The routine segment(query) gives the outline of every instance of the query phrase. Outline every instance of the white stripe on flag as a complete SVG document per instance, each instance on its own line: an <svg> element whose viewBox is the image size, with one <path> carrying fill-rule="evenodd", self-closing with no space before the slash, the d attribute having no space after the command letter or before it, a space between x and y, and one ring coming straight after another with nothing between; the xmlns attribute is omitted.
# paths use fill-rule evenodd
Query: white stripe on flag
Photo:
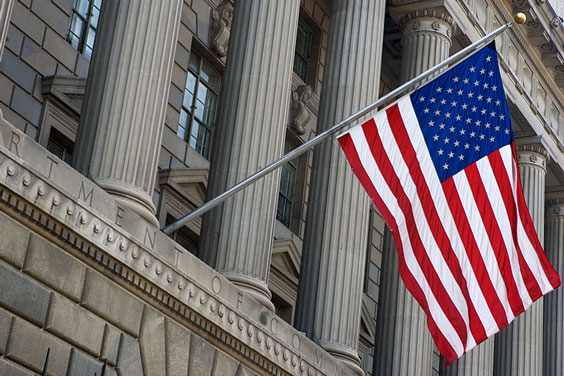
<svg viewBox="0 0 564 376"><path fill-rule="evenodd" d="M434 203L437 209L439 217L445 229L451 228L451 231L447 231L447 235L452 245L453 250L466 279L470 297L488 337L500 330L491 312L475 274L467 254L465 251L465 247L456 228L452 225L455 221L451 211L440 181L436 175L434 165L425 143L416 115L414 111L409 96L397 101L404 123L408 129L413 144L420 143L414 149L418 150L417 157ZM467 346L466 351L470 350Z"/></svg>
<svg viewBox="0 0 564 376"><path fill-rule="evenodd" d="M519 245L523 251L523 256L538 283L543 295L554 289L549 281L539 258L535 250L533 245L527 235L522 222L520 214L518 217L518 239ZM508 150L501 150L501 156L507 171L511 174L510 179L512 191L516 191L516 182L515 182L513 170L517 168L512 157L512 151L508 146ZM517 209L519 211L519 206L515 195L513 195Z"/></svg>
<svg viewBox="0 0 564 376"><path fill-rule="evenodd" d="M385 180L372 156L371 152L363 133L362 127L355 127L349 132L352 139L362 164L370 179L373 183L383 201L386 202L388 209L399 225L399 236L401 239L405 256L405 262L409 271L413 276L423 291L431 314L437 326L445 338L449 341L455 352L459 355L464 352L464 347L456 331L442 309L431 290L428 282L416 259L406 227L399 224L405 223L405 217L397 201L396 197L385 183ZM382 121L382 118L377 116L375 119L377 123ZM383 138L385 140L389 143L389 139Z"/></svg>
<svg viewBox="0 0 564 376"><path fill-rule="evenodd" d="M512 228L505 205L494 174L487 158L484 158L476 162L477 167L488 196L492 207L495 214L495 218L499 226L509 257L512 272L522 301L525 308L529 306L532 302L529 292L524 281L522 271L520 267L517 252L512 235ZM529 241L529 244L523 244L521 248L523 250L533 248ZM507 145L499 150L511 149L511 145Z"/></svg>

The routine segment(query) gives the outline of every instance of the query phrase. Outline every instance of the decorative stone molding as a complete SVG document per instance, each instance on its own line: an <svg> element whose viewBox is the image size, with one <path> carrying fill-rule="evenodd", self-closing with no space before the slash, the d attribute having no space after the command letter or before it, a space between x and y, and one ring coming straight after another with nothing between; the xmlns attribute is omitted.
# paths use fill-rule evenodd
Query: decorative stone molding
<svg viewBox="0 0 564 376"><path fill-rule="evenodd" d="M311 112L308 110L307 105L313 93L311 86L307 85L302 85L297 87L294 91L292 91L290 107L290 128L300 135L304 135L306 131L305 127L311 116Z"/></svg>
<svg viewBox="0 0 564 376"><path fill-rule="evenodd" d="M555 197L551 198L546 201L546 216L549 217L553 216L557 216L561 217L564 216L564 194L561 193L561 197Z"/></svg>
<svg viewBox="0 0 564 376"><path fill-rule="evenodd" d="M518 159L518 164L524 164L533 165L546 170L547 163L550 157L548 152L546 148L541 144L521 144L516 146Z"/></svg>
<svg viewBox="0 0 564 376"><path fill-rule="evenodd" d="M190 329L257 370L260 374L281 375L349 375L349 371L323 350L237 288L225 278L192 255L181 250L177 244L163 234L147 227L136 235L126 230L127 225L144 228L140 217L134 218L127 215L133 212L116 205L111 196L95 185L85 186L88 180L67 165L58 161L34 141L0 117L0 201L4 211L20 218L26 225L44 230L70 247L70 251L84 262L111 275L121 285L150 304L155 305ZM103 214L97 208L118 208L114 214L110 211ZM78 193L69 191L77 186L81 187Z"/></svg>
<svg viewBox="0 0 564 376"><path fill-rule="evenodd" d="M223 0L216 9L211 9L210 37L210 45L213 51L220 57L225 57L227 53L234 9L234 0Z"/></svg>
<svg viewBox="0 0 564 376"><path fill-rule="evenodd" d="M400 18L399 25L404 34L415 31L419 32L423 31L436 32L451 38L456 28L456 24L453 18L444 11L437 9L419 9L407 13Z"/></svg>

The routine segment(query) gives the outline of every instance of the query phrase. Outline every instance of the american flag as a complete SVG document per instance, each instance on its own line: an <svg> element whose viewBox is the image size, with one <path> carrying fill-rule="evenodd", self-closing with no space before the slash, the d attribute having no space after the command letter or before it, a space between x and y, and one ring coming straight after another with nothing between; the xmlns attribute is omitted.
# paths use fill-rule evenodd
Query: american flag
<svg viewBox="0 0 564 376"><path fill-rule="evenodd" d="M547 260L537 236L522 193L510 117L500 76L495 47L492 43L409 95L402 98L363 124L352 128L338 139L356 175L392 231L399 258L400 274L406 286L427 314L428 327L439 350L449 364L507 325L537 299L560 285L559 277Z"/></svg>

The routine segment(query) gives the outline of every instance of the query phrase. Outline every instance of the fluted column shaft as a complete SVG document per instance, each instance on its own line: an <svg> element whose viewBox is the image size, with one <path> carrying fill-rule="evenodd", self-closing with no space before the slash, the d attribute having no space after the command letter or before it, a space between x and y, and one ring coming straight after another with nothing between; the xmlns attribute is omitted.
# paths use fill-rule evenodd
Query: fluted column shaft
<svg viewBox="0 0 564 376"><path fill-rule="evenodd" d="M560 288L544 296L544 330L543 375L564 375L564 290ZM559 274L561 279L564 279L564 191L558 196L560 197L549 200L546 214L545 225L546 236L545 251L549 261Z"/></svg>
<svg viewBox="0 0 564 376"><path fill-rule="evenodd" d="M511 324L496 335L495 346L494 371L495 375L534 376L543 376L543 299L539 299L526 311L515 319ZM540 241L543 245L544 232L545 190L545 181L547 152L538 145L519 145L517 149L519 169L524 196L534 225Z"/></svg>
<svg viewBox="0 0 564 376"><path fill-rule="evenodd" d="M238 0L236 4L219 107L219 116L212 148L211 168L207 196L209 200L280 156L283 150L288 113L292 68L299 11L299 1ZM270 265L277 197L279 188L280 169L247 188L204 216L200 245L200 253L205 261L249 294L272 310L271 295L267 285Z"/></svg>
<svg viewBox="0 0 564 376"><path fill-rule="evenodd" d="M155 209L152 199L168 94L179 28L182 0L121 0L103 2L86 89L73 163L75 167L115 197L118 202L135 211L156 226Z"/></svg>
<svg viewBox="0 0 564 376"><path fill-rule="evenodd" d="M6 39L8 28L10 24L11 13L12 11L14 0L2 0L0 3L0 61L1 61Z"/></svg>
<svg viewBox="0 0 564 376"><path fill-rule="evenodd" d="M357 180L338 144L331 139L315 147L310 192L297 302L295 325L346 365L361 375L360 362L357 352L369 209L368 197ZM384 12L385 2L366 0L333 1L326 62L317 128L318 134L375 100L378 96L379 78L383 37Z"/></svg>
<svg viewBox="0 0 564 376"><path fill-rule="evenodd" d="M378 307L377 324L374 354L374 375L387 375L426 376L431 374L433 355L433 345L432 338L427 328L425 313L400 280L397 254L389 230L386 234L387 239L382 268L380 301ZM399 23L403 33L402 38L403 50L401 76L404 82L449 57L454 21L450 16L442 11L425 9L411 12L402 16Z"/></svg>

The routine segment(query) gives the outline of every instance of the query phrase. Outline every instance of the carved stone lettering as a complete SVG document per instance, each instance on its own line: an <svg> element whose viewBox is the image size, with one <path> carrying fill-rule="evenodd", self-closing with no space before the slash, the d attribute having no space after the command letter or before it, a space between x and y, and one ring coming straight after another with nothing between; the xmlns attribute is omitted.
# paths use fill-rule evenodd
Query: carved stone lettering
<svg viewBox="0 0 564 376"><path fill-rule="evenodd" d="M146 246L147 244L147 240L149 240L150 246L153 250L156 236L156 232L154 231L149 231L151 230L147 227L145 232L144 243ZM152 232L152 236L151 234Z"/></svg>
<svg viewBox="0 0 564 376"><path fill-rule="evenodd" d="M84 184L84 181L81 181L81 184L78 196L78 198L86 202L91 206L92 206L92 202L94 189L93 187L87 194Z"/></svg>
<svg viewBox="0 0 564 376"><path fill-rule="evenodd" d="M12 131L12 135L9 148L10 151L15 153L17 156L21 158L21 157L18 146L21 139L20 137L17 133L13 132ZM15 150L15 151L12 148L13 145Z"/></svg>
<svg viewBox="0 0 564 376"><path fill-rule="evenodd" d="M118 205L117 208L115 224L121 227L121 221L124 217L125 209Z"/></svg>
<svg viewBox="0 0 564 376"><path fill-rule="evenodd" d="M48 155L47 157L50 162L48 177L51 178L52 174L53 166L58 164L58 161L50 156Z"/></svg>

